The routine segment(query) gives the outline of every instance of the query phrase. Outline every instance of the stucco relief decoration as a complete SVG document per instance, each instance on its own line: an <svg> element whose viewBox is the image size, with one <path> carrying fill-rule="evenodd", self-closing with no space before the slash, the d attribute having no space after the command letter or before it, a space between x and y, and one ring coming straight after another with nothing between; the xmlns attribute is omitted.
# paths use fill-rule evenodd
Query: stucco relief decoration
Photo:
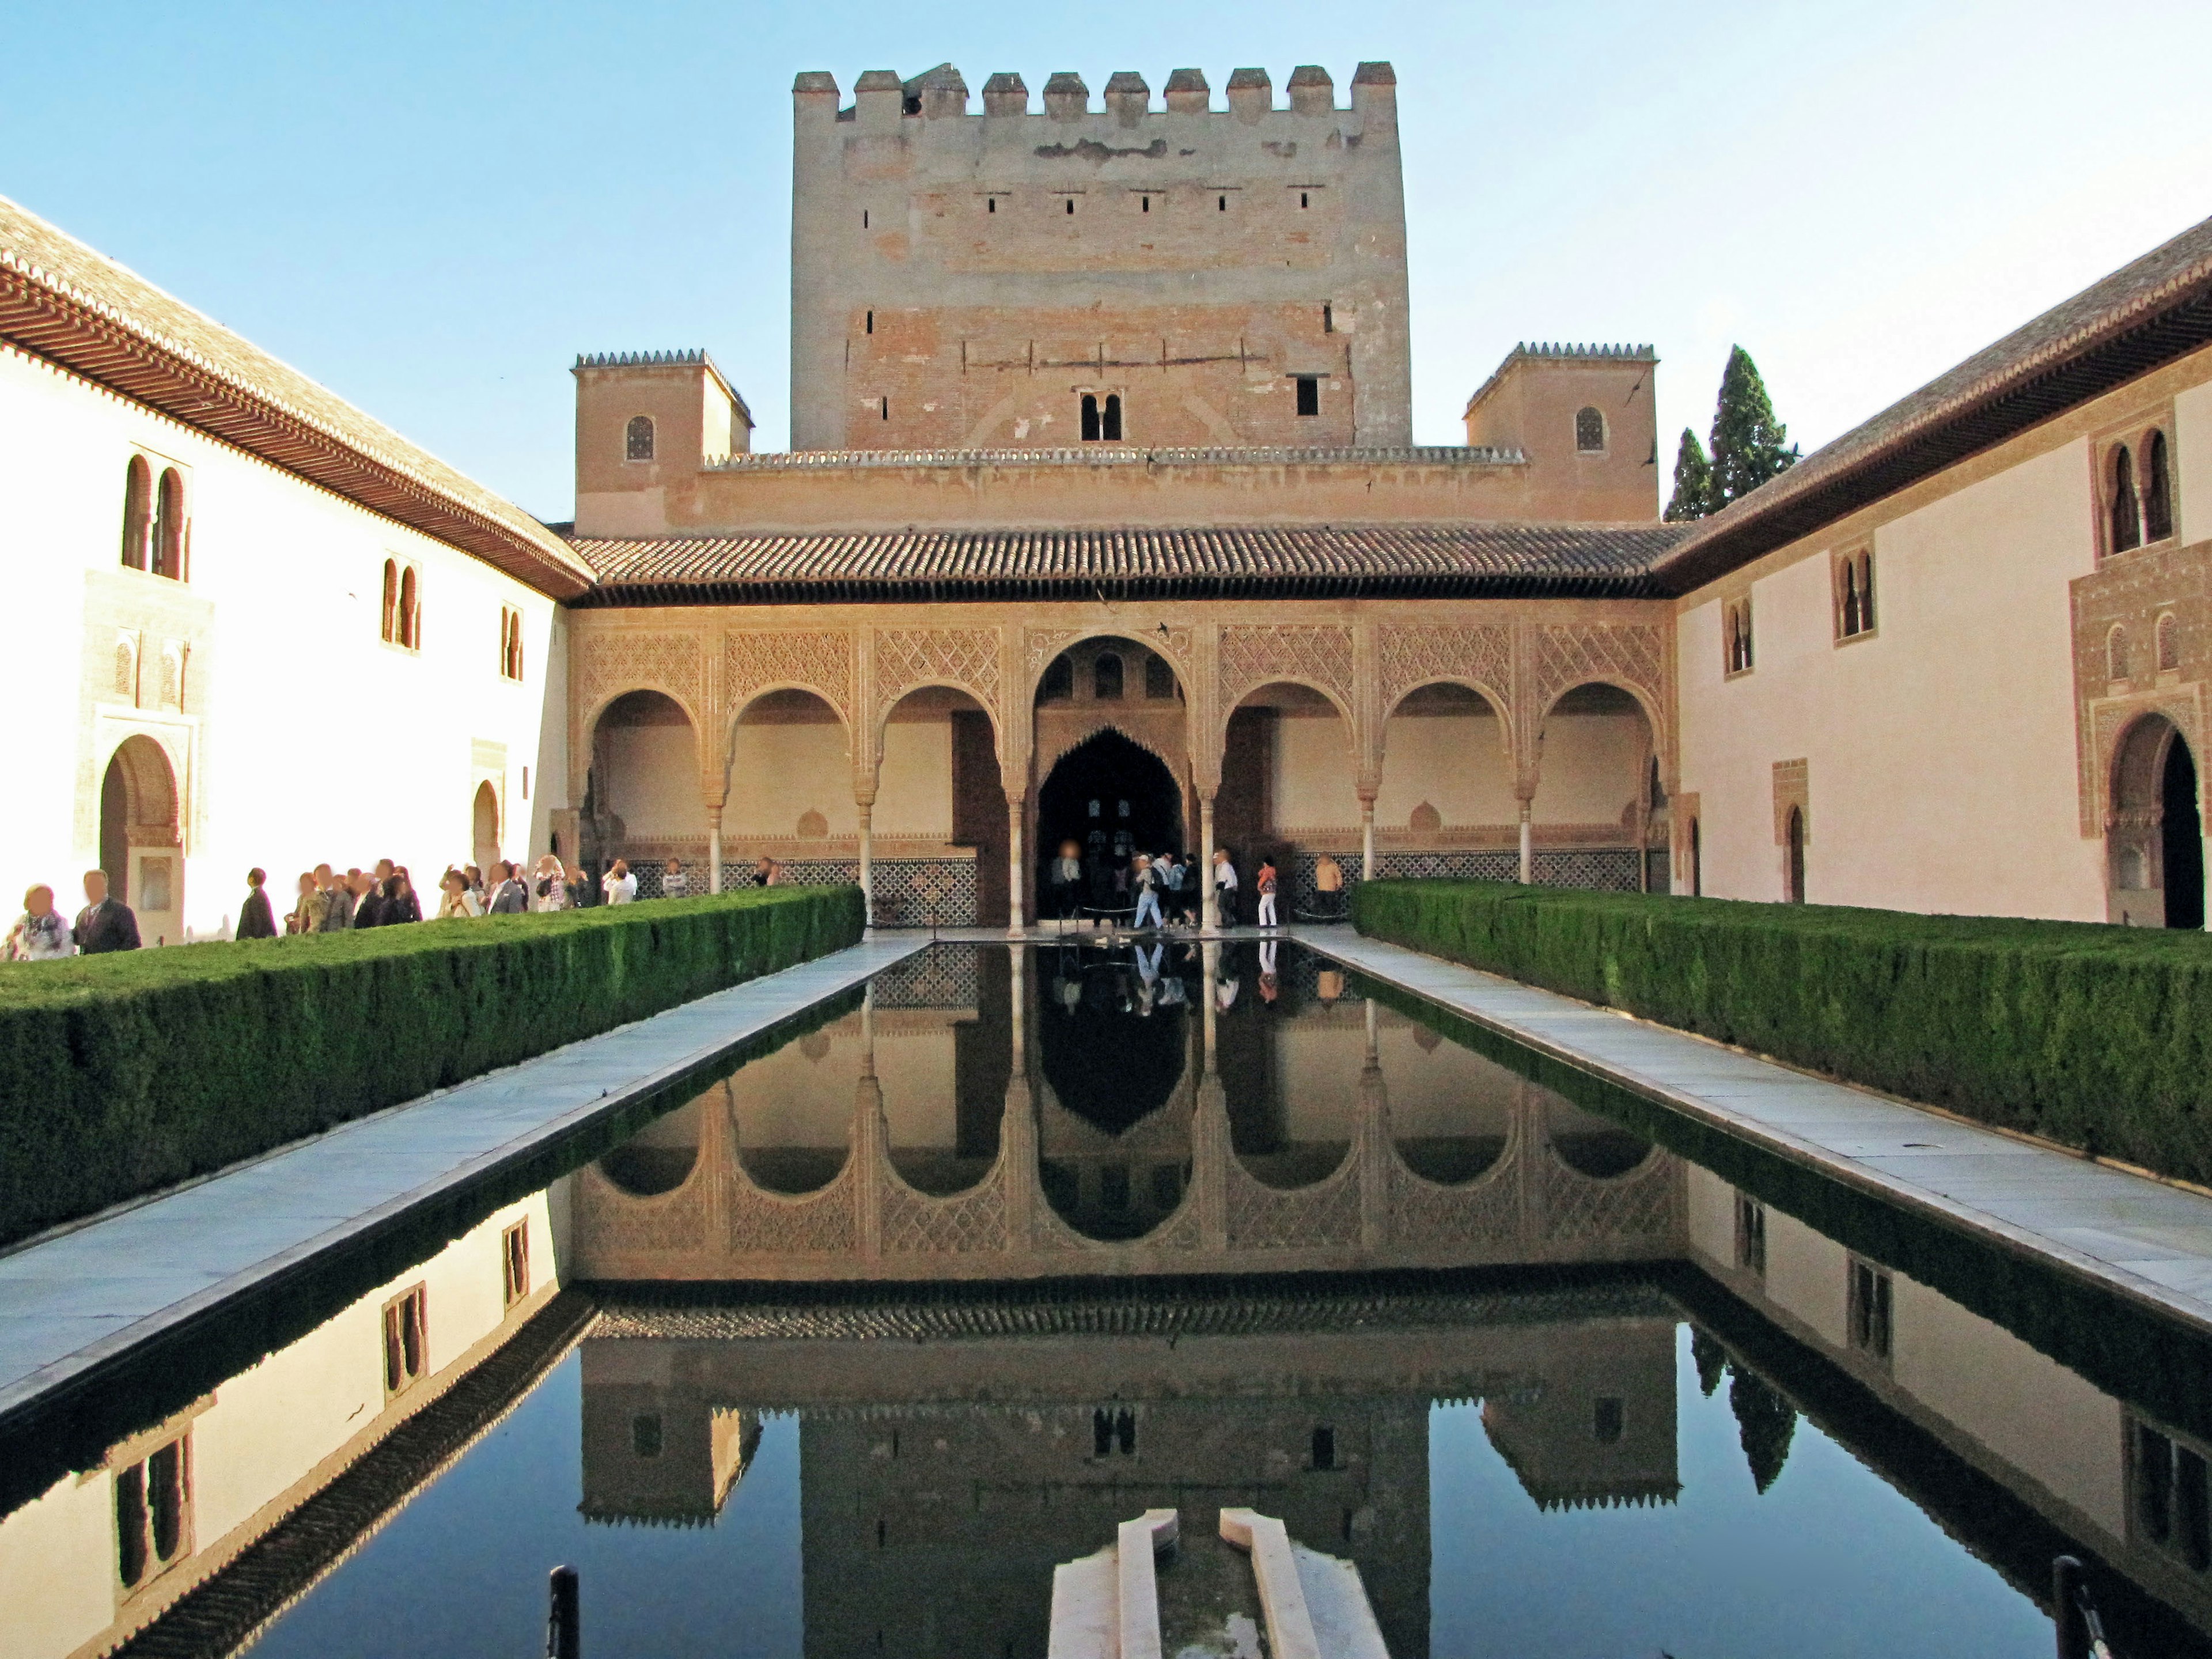
<svg viewBox="0 0 2212 1659"><path fill-rule="evenodd" d="M950 684L966 690L995 715L999 713L1000 678L1000 634L992 628L941 628L934 629L885 629L876 634L877 719L880 720L909 691L927 684Z"/></svg>
<svg viewBox="0 0 2212 1659"><path fill-rule="evenodd" d="M1109 638L1134 641L1165 658L1176 669L1188 695L1192 685L1192 629L1186 627L1170 627L1163 634L1157 627L1148 632L1134 627L1125 632L1071 629L1027 630L1024 636L1024 662L1032 688L1053 659L1073 645L1091 638Z"/></svg>
<svg viewBox="0 0 2212 1659"><path fill-rule="evenodd" d="M2137 721L2148 715L2160 716L2172 724L2194 756L2204 753L2201 712L2193 690L2152 698L2096 702L2093 707L2092 770L2088 792L2095 804L2095 815L2084 834L2098 834L2119 821L2114 795L2114 774L2121 743Z"/></svg>
<svg viewBox="0 0 2212 1659"><path fill-rule="evenodd" d="M727 709L737 710L765 686L803 685L820 694L849 725L853 714L854 647L850 635L842 632L739 631L726 635L723 660L723 700Z"/></svg>
<svg viewBox="0 0 2212 1659"><path fill-rule="evenodd" d="M1426 1180L1407 1170L1394 1153L1389 1161L1388 1183L1391 1241L1402 1244L1429 1246L1511 1243L1522 1230L1522 1204L1519 1186L1512 1177L1513 1156L1504 1158L1491 1170L1463 1186L1442 1186Z"/></svg>
<svg viewBox="0 0 2212 1659"><path fill-rule="evenodd" d="M1006 1211L1000 1173L968 1192L946 1199L919 1194L895 1178L883 1182L879 1235L885 1255L1001 1253L1007 1248Z"/></svg>
<svg viewBox="0 0 2212 1659"><path fill-rule="evenodd" d="M1534 686L1536 707L1546 709L1561 694L1585 683L1601 682L1642 692L1651 708L1665 708L1665 647L1661 629L1648 625L1573 624L1539 628L1535 641Z"/></svg>
<svg viewBox="0 0 2212 1659"><path fill-rule="evenodd" d="M742 1177L732 1184L725 1234L727 1250L736 1255L842 1254L858 1248L859 1232L854 1213L854 1160L849 1157L839 1175L817 1192L795 1200L765 1194Z"/></svg>
<svg viewBox="0 0 2212 1659"><path fill-rule="evenodd" d="M1360 1191L1356 1158L1348 1158L1334 1176L1311 1186L1291 1191L1276 1190L1255 1178L1232 1158L1226 1176L1228 1241L1231 1249L1289 1249L1356 1246L1360 1241Z"/></svg>
<svg viewBox="0 0 2212 1659"><path fill-rule="evenodd" d="M1352 630L1344 625L1228 625L1220 629L1218 705L1224 717L1250 691L1271 682L1288 680L1304 683L1334 693L1347 708L1353 707L1353 644Z"/></svg>
<svg viewBox="0 0 2212 1659"><path fill-rule="evenodd" d="M1511 630L1504 626L1392 626L1379 630L1381 708L1387 714L1411 690L1425 684L1443 680L1477 683L1492 688L1500 699L1510 699L1512 681Z"/></svg>
<svg viewBox="0 0 2212 1659"><path fill-rule="evenodd" d="M1543 1191L1548 1236L1554 1240L1662 1236L1677 1225L1675 1185L1680 1179L1678 1163L1668 1154L1655 1152L1638 1170L1608 1180L1584 1176L1565 1164L1553 1151L1544 1170Z"/></svg>
<svg viewBox="0 0 2212 1659"><path fill-rule="evenodd" d="M703 702L703 665L699 640L690 633L653 633L611 630L586 635L576 641L574 697L580 717L588 718L614 697L635 690L658 690L677 699L696 715Z"/></svg>

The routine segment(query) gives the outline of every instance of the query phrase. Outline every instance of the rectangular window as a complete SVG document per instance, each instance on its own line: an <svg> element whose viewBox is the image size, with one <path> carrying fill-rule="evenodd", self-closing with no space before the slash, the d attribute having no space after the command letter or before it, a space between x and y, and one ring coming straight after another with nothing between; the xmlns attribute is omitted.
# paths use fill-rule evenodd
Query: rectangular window
<svg viewBox="0 0 2212 1659"><path fill-rule="evenodd" d="M427 1287L419 1285L386 1304L383 1310L384 1373L386 1399L391 1400L411 1387L427 1373Z"/></svg>
<svg viewBox="0 0 2212 1659"><path fill-rule="evenodd" d="M527 1218L503 1231L501 1244L503 1306L510 1308L528 1296L531 1285L528 1247L529 1238Z"/></svg>
<svg viewBox="0 0 2212 1659"><path fill-rule="evenodd" d="M2208 1480L2208 1459L2201 1449L2145 1422L2130 1423L2127 1474L2131 1490L2129 1507L2130 1529L2136 1541L2148 1543L2200 1574L2212 1568L2212 1481Z"/></svg>
<svg viewBox="0 0 2212 1659"><path fill-rule="evenodd" d="M1324 302L1322 308L1323 332L1328 333L1334 333L1333 303Z"/></svg>
<svg viewBox="0 0 2212 1659"><path fill-rule="evenodd" d="M1763 1278L1766 1270L1766 1213L1764 1205L1739 1193L1736 1199L1735 1267Z"/></svg>
<svg viewBox="0 0 2212 1659"><path fill-rule="evenodd" d="M1301 376L1297 378L1297 414L1301 416L1317 416L1320 411L1320 379L1314 376Z"/></svg>
<svg viewBox="0 0 2212 1659"><path fill-rule="evenodd" d="M1893 1282L1890 1275L1866 1261L1854 1261L1850 1268L1849 1322L1850 1346L1858 1352L1886 1363L1891 1357L1893 1339Z"/></svg>

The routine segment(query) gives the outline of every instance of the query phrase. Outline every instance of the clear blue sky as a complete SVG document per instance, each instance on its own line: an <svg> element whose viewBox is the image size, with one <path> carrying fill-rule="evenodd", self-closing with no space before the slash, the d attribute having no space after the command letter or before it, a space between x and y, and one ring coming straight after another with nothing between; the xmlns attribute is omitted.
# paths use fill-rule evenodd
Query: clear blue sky
<svg viewBox="0 0 2212 1659"><path fill-rule="evenodd" d="M1112 70L1201 66L1218 90L1237 66L1327 65L1344 92L1358 60L1390 58L1399 75L1411 238L1417 437L1455 442L1463 399L1517 338L1649 341L1659 349L1662 431L1705 426L1730 342L1752 350L1793 434L1810 449L2104 272L2212 213L2212 128L2202 77L2212 57L2212 3L2107 3L1654 4L1223 3L1183 9L831 3L765 6L720 4L15 7L0 66L0 190L268 348L535 513L570 514L570 365L576 351L706 345L747 396L766 448L786 441L789 83L798 70L917 71L949 58L976 89L991 70L1079 70L1097 94Z"/></svg>

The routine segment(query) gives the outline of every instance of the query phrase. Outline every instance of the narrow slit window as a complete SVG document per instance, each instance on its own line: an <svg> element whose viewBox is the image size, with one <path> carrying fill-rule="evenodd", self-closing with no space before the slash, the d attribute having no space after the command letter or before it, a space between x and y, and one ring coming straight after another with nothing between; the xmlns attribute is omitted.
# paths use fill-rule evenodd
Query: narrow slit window
<svg viewBox="0 0 2212 1659"><path fill-rule="evenodd" d="M1226 209L1226 196L1224 194L1218 197L1218 211L1225 212Z"/></svg>
<svg viewBox="0 0 2212 1659"><path fill-rule="evenodd" d="M1309 192L1302 191L1300 193L1299 204L1302 210L1307 209L1310 204Z"/></svg>
<svg viewBox="0 0 2212 1659"><path fill-rule="evenodd" d="M1327 333L1334 333L1333 304L1325 301L1322 309L1323 331Z"/></svg>
<svg viewBox="0 0 2212 1659"><path fill-rule="evenodd" d="M1101 436L1106 441L1120 441L1122 438L1122 402L1120 394L1109 394L1104 400L1101 424Z"/></svg>
<svg viewBox="0 0 2212 1659"><path fill-rule="evenodd" d="M870 218L869 210L863 209L863 227L865 230L870 227Z"/></svg>
<svg viewBox="0 0 2212 1659"><path fill-rule="evenodd" d="M1766 1212L1763 1204L1739 1193L1736 1205L1735 1264L1739 1268L1763 1278L1766 1269Z"/></svg>
<svg viewBox="0 0 2212 1659"><path fill-rule="evenodd" d="M1851 1263L1849 1317L1851 1347L1872 1358L1887 1361L1892 1353L1893 1320L1893 1288L1891 1276L1864 1262Z"/></svg>
<svg viewBox="0 0 2212 1659"><path fill-rule="evenodd" d="M1325 1425L1314 1427L1310 1437L1310 1467L1316 1471L1328 1471L1336 1468L1335 1436L1333 1426Z"/></svg>
<svg viewBox="0 0 2212 1659"><path fill-rule="evenodd" d="M2174 532L2169 450L2165 432L2154 428L2145 444L2146 472L2143 506L2145 539L2153 542L2170 538Z"/></svg>
<svg viewBox="0 0 2212 1659"><path fill-rule="evenodd" d="M420 637L419 584L416 568L410 565L405 568L401 574L398 623L400 645L410 650L419 649Z"/></svg>
<svg viewBox="0 0 2212 1659"><path fill-rule="evenodd" d="M1317 416L1320 412L1320 379L1315 376L1299 376L1296 380L1297 395L1296 410L1298 416Z"/></svg>
<svg viewBox="0 0 2212 1659"><path fill-rule="evenodd" d="M888 422L888 398L886 394L879 398L879 418L884 421Z"/></svg>
<svg viewBox="0 0 2212 1659"><path fill-rule="evenodd" d="M179 580L185 576L184 556L186 532L184 482L180 474L173 467L163 471L156 490L150 550L152 574Z"/></svg>
<svg viewBox="0 0 2212 1659"><path fill-rule="evenodd" d="M1075 202L1072 197L1065 199L1064 204L1064 210L1066 215L1072 216L1075 211Z"/></svg>
<svg viewBox="0 0 2212 1659"><path fill-rule="evenodd" d="M1149 196L1140 197L1140 211L1148 214L1150 207L1150 200Z"/></svg>
<svg viewBox="0 0 2212 1659"><path fill-rule="evenodd" d="M987 198L987 213L995 215L997 209L997 199L994 198Z"/></svg>
<svg viewBox="0 0 2212 1659"><path fill-rule="evenodd" d="M865 332L868 335L872 336L874 331L874 314L872 309L866 313L865 322Z"/></svg>

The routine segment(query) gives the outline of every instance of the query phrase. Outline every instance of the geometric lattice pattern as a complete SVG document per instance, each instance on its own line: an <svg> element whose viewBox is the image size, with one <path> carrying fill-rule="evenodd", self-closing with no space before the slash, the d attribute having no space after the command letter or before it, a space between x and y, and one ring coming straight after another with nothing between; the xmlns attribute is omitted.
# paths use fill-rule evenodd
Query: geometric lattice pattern
<svg viewBox="0 0 2212 1659"><path fill-rule="evenodd" d="M877 860L872 866L874 920L878 927L972 927L976 923L975 873L974 860L918 859ZM793 860L781 861L782 884L856 884L860 877L857 860ZM723 866L726 891L752 882L752 865L730 862Z"/></svg>
<svg viewBox="0 0 2212 1659"><path fill-rule="evenodd" d="M966 945L939 945L911 956L876 975L870 982L872 1001L878 1009L976 1010L980 1001L977 949Z"/></svg>
<svg viewBox="0 0 2212 1659"><path fill-rule="evenodd" d="M1219 634L1218 703L1224 714L1251 690L1274 681L1300 682L1334 694L1345 708L1353 707L1353 646L1351 629L1342 625L1237 625L1223 626Z"/></svg>
<svg viewBox="0 0 2212 1659"><path fill-rule="evenodd" d="M1340 1168L1322 1182L1303 1188L1283 1192L1268 1187L1247 1172L1232 1156L1225 1176L1229 1243L1232 1249L1278 1249L1353 1246L1360 1241L1360 1190L1357 1156L1348 1154Z"/></svg>
<svg viewBox="0 0 2212 1659"><path fill-rule="evenodd" d="M1000 1253L1006 1249L1007 1234L1003 1182L992 1179L961 1194L939 1199L916 1192L899 1180L886 1180L880 1213L882 1248L886 1254L948 1254Z"/></svg>

